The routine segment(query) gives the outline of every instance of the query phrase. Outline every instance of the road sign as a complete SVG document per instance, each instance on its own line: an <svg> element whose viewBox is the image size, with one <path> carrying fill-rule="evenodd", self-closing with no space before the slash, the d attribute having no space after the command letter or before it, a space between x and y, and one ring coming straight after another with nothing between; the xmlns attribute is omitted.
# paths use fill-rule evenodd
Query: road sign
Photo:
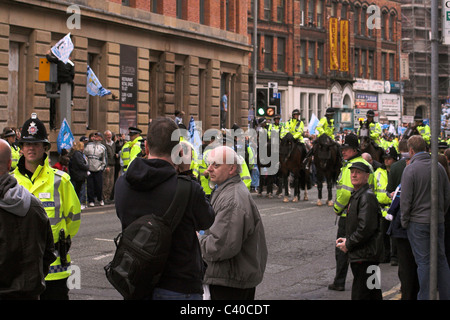
<svg viewBox="0 0 450 320"><path fill-rule="evenodd" d="M450 45L450 0L443 0L442 11L443 12L442 27L443 33L442 31L443 44L446 45Z"/></svg>

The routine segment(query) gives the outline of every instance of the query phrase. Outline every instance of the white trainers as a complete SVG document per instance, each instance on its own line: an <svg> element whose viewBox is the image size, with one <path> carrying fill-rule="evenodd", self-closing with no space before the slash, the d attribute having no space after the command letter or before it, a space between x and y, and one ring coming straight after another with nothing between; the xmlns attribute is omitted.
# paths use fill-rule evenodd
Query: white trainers
<svg viewBox="0 0 450 320"><path fill-rule="evenodd" d="M81 204L81 210L84 210L86 207L84 204Z"/></svg>
<svg viewBox="0 0 450 320"><path fill-rule="evenodd" d="M95 205L95 203L94 202L90 202L89 205L90 207L94 207Z"/></svg>
<svg viewBox="0 0 450 320"><path fill-rule="evenodd" d="M104 206L104 201L102 199L100 202L100 206Z"/></svg>

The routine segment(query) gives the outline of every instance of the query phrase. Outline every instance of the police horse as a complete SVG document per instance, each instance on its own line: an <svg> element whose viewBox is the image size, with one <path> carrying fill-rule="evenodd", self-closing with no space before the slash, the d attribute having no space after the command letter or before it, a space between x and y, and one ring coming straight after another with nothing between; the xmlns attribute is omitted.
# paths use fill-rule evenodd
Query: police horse
<svg viewBox="0 0 450 320"><path fill-rule="evenodd" d="M332 195L332 189L337 180L341 166L341 158L338 144L331 139L328 135L323 134L318 137L314 147L313 159L316 169L316 176L318 192L318 198L317 205L322 206L322 198L323 180L326 179L328 194L327 206L333 206Z"/></svg>
<svg viewBox="0 0 450 320"><path fill-rule="evenodd" d="M291 133L287 133L280 141L279 151L280 167L280 171L282 176L283 184L285 191L283 202L289 202L289 188L288 177L291 172L294 178L294 196L292 202L299 202L300 188L304 189L304 200L308 201L308 194L307 194L309 175L303 164L303 159L304 161L307 152L306 147L303 143L298 143L294 138Z"/></svg>
<svg viewBox="0 0 450 320"><path fill-rule="evenodd" d="M373 141L370 137L370 132L369 125L365 122L360 121L360 125L359 138L360 142L359 146L361 153L369 153L372 157L372 159L382 163L383 161L384 150Z"/></svg>

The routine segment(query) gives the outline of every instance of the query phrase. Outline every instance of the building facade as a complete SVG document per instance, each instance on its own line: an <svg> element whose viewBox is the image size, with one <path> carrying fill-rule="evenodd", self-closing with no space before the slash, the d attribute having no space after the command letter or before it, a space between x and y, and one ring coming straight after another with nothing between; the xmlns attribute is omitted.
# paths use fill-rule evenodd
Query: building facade
<svg viewBox="0 0 450 320"><path fill-rule="evenodd" d="M33 111L50 129L50 141L55 142L61 121L57 98L55 108L50 107L51 99L47 97L44 83L38 81L39 59L44 57L54 44L70 32L74 48L71 58L75 65L75 82L71 111L71 128L76 138L92 131L108 130L126 133L129 126L139 126L145 135L150 119L160 116L173 116L175 110L185 111L184 123L188 123L191 116L201 121L203 129L218 128L220 119L219 101L225 90L229 92L229 108L227 123L229 127L235 122L246 125L248 105L248 56L251 49L247 37L247 2L235 0L108 0L102 1L80 0L71 1L1 0L0 5L0 126L20 127ZM102 97L88 95L86 91L86 70L89 65L104 86L113 94ZM52 151L57 149L52 143Z"/></svg>
<svg viewBox="0 0 450 320"><path fill-rule="evenodd" d="M366 111L373 108L378 119L388 122L399 118L401 114L401 101L399 77L401 26L401 7L399 1L384 1L310 0L259 0L258 21L258 42L257 87L265 87L269 81L277 81L281 91L282 119L288 120L293 109L300 109L302 119L308 123L313 114L320 119L325 113L326 108L333 107L336 111L336 119L343 127L352 129L358 127L360 117L364 119ZM249 2L249 39L253 33L252 25L253 13ZM250 62L250 79L254 67ZM282 68L277 64L281 58L283 62Z"/></svg>

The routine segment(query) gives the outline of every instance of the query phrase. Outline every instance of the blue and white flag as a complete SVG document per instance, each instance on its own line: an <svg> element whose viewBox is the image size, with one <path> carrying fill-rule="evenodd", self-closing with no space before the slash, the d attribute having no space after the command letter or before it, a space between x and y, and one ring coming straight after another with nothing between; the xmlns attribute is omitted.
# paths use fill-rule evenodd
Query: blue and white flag
<svg viewBox="0 0 450 320"><path fill-rule="evenodd" d="M319 120L314 113L313 113L309 122L308 126L308 130L310 134L315 134L316 132L316 130L315 130L319 122Z"/></svg>
<svg viewBox="0 0 450 320"><path fill-rule="evenodd" d="M72 42L70 37L70 33L69 33L59 41L51 48L51 52L60 60L64 62L66 64L69 60L70 55L74 48L74 46Z"/></svg>
<svg viewBox="0 0 450 320"><path fill-rule="evenodd" d="M87 92L92 96L97 96L103 97L103 96L111 94L111 92L103 87L95 74L92 70L88 64L87 69Z"/></svg>
<svg viewBox="0 0 450 320"><path fill-rule="evenodd" d="M198 157L200 157L201 146L202 144L202 140L200 136L199 131L196 127L196 125L193 117L191 115L191 118L189 124L189 128L188 130L190 135L190 139L189 141L192 145ZM195 159L196 161L201 159Z"/></svg>
<svg viewBox="0 0 450 320"><path fill-rule="evenodd" d="M57 150L60 155L62 151L62 149L67 149L67 150L72 148L74 141L74 137L72 133L69 125L66 119L64 117L57 139Z"/></svg>

